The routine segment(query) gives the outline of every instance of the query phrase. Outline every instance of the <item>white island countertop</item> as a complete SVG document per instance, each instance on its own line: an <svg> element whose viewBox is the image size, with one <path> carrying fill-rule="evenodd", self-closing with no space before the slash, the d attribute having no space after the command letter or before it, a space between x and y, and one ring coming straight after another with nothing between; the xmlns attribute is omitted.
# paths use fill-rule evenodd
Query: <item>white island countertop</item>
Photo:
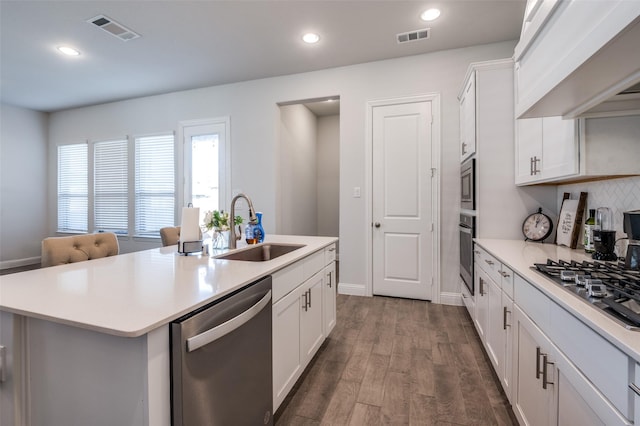
<svg viewBox="0 0 640 426"><path fill-rule="evenodd" d="M547 259L568 261L575 260L580 262L584 260L593 261L592 257L581 250L573 250L566 247L553 244L543 244L518 240L474 239L476 243L485 249L503 263L511 267L516 273L536 287L555 302L637 361L640 361L640 331L629 330L595 307L532 268L535 263L546 263Z"/></svg>
<svg viewBox="0 0 640 426"><path fill-rule="evenodd" d="M264 243L304 244L306 246L269 261L257 262L215 259L209 256L221 255L224 251L216 251L207 256L199 254L185 256L177 254L177 246L164 247L98 259L0 276L0 310L29 317L33 317L118 336L131 337L141 336L190 312L307 256L337 241L335 237L286 236L268 235ZM247 245L239 242L239 250Z"/></svg>

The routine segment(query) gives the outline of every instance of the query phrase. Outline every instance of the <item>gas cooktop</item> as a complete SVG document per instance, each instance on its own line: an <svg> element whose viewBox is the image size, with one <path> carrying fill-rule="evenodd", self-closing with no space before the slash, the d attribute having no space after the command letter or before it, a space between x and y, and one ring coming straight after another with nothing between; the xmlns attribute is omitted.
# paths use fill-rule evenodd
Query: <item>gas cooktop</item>
<svg viewBox="0 0 640 426"><path fill-rule="evenodd" d="M556 261L548 259L546 263L533 264L537 270L564 288L606 313L628 329L640 332L640 271L636 270L625 269L624 263L612 262L585 261L581 262L560 260Z"/></svg>

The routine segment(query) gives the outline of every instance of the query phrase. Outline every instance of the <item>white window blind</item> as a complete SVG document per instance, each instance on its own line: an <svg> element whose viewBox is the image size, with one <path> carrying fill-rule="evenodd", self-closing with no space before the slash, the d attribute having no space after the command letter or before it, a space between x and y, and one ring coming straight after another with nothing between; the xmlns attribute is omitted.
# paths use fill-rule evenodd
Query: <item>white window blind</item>
<svg viewBox="0 0 640 426"><path fill-rule="evenodd" d="M128 235L128 139L97 142L94 145L94 226L96 231L102 231L113 232L120 235Z"/></svg>
<svg viewBox="0 0 640 426"><path fill-rule="evenodd" d="M58 146L58 227L59 232L87 232L88 228L88 154L87 144L74 144Z"/></svg>
<svg viewBox="0 0 640 426"><path fill-rule="evenodd" d="M140 236L158 236L160 228L175 225L175 180L174 135L167 135L139 137L135 138L135 235Z"/></svg>

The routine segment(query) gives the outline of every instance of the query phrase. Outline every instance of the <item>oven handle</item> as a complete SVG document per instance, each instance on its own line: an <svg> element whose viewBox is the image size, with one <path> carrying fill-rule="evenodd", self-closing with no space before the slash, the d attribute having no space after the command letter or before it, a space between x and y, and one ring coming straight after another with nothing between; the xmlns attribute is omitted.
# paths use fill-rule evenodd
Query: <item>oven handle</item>
<svg viewBox="0 0 640 426"><path fill-rule="evenodd" d="M270 304L272 292L269 290L262 299L242 313L235 317L215 327L186 340L187 346L187 352L192 352L228 334L240 327L260 313L269 302Z"/></svg>
<svg viewBox="0 0 640 426"><path fill-rule="evenodd" d="M461 226L460 227L460 232L462 232L468 234L472 234L473 231L472 228Z"/></svg>

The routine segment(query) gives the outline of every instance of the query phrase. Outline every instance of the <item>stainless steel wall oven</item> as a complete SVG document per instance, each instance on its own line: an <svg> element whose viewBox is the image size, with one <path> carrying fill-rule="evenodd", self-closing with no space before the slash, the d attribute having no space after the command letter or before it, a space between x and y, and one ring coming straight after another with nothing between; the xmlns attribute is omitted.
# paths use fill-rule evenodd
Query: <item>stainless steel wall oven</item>
<svg viewBox="0 0 640 426"><path fill-rule="evenodd" d="M475 210L476 206L475 181L475 158L472 158L461 164L461 208L468 210Z"/></svg>
<svg viewBox="0 0 640 426"><path fill-rule="evenodd" d="M461 214L459 227L460 237L460 275L472 295L474 294L473 265L474 265L473 246L473 239L475 235L475 217L471 215Z"/></svg>

